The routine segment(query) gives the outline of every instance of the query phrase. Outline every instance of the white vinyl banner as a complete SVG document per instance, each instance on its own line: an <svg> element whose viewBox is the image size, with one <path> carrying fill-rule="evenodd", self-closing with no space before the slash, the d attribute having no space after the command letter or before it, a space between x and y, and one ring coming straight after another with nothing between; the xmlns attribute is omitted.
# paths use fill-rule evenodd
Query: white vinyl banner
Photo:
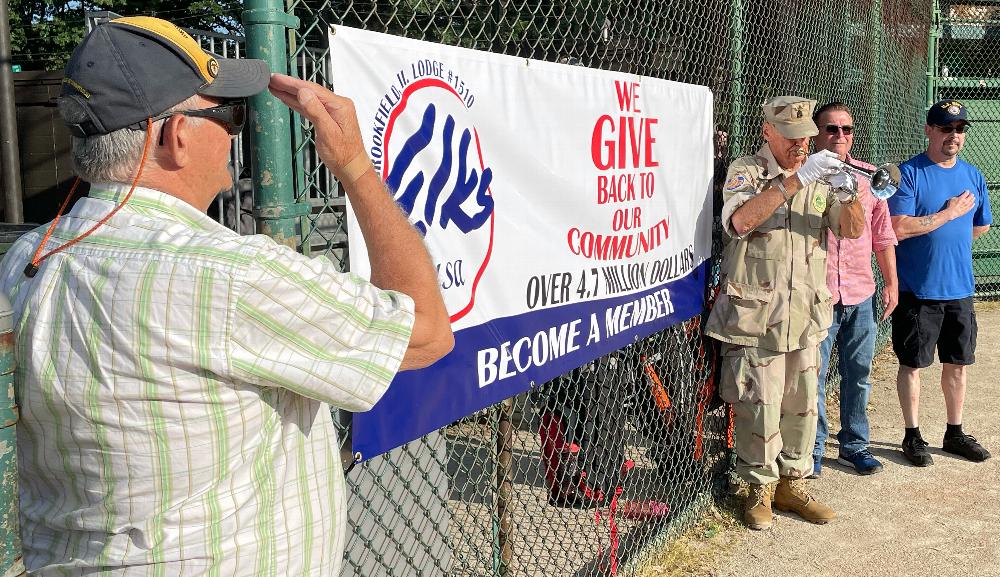
<svg viewBox="0 0 1000 577"><path fill-rule="evenodd" d="M711 243L713 100L707 87L470 50L337 26L330 38L334 91L354 100L365 144L376 168L411 221L425 235L456 336L456 350L428 369L400 373L372 412L354 415L353 447L368 459L703 311ZM366 279L370 271L362 236L349 211L350 269Z"/></svg>

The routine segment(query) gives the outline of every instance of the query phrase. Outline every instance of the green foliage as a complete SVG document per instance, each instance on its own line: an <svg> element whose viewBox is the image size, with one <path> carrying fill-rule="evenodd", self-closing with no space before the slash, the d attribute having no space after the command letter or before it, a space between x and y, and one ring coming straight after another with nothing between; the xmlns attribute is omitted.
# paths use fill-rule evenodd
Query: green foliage
<svg viewBox="0 0 1000 577"><path fill-rule="evenodd" d="M243 8L242 0L96 0L83 2L56 0L9 0L13 63L22 65L23 70L59 70L63 68L73 49L85 33L85 11L109 11L124 15L151 15L161 17L186 28L194 28L225 33L242 34L240 15Z"/></svg>

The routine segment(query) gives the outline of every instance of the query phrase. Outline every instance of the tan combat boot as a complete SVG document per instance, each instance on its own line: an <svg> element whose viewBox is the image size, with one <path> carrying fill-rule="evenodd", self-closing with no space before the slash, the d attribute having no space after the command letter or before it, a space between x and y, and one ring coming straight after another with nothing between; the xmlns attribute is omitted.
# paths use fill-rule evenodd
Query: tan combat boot
<svg viewBox="0 0 1000 577"><path fill-rule="evenodd" d="M774 496L774 505L778 510L795 513L807 521L818 524L825 524L834 519L836 515L832 508L818 501L806 492L803 486L803 481L782 477L777 486Z"/></svg>
<svg viewBox="0 0 1000 577"><path fill-rule="evenodd" d="M745 524L751 529L756 530L763 530L770 529L773 522L773 518L771 506L771 485L752 484L751 482L747 497L744 503L744 507L743 516Z"/></svg>

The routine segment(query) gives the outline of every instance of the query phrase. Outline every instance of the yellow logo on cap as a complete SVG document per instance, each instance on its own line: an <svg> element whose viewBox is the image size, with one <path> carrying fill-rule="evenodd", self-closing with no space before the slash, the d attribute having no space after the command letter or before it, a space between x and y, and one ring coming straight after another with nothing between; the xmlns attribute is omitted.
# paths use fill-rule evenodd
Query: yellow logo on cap
<svg viewBox="0 0 1000 577"><path fill-rule="evenodd" d="M90 99L92 94L76 81L70 78L64 78L62 83L68 85L74 89L79 93L86 99Z"/></svg>
<svg viewBox="0 0 1000 577"><path fill-rule="evenodd" d="M213 58L210 58L207 64L207 71L213 78L217 76L219 72L219 64L217 60Z"/></svg>
<svg viewBox="0 0 1000 577"><path fill-rule="evenodd" d="M211 83L218 73L218 62L202 49L196 40L183 30L172 23L158 18L143 16L134 16L115 19L110 24L127 26L143 30L158 37L174 46L189 57L206 83ZM215 69L214 74L210 68L214 62Z"/></svg>

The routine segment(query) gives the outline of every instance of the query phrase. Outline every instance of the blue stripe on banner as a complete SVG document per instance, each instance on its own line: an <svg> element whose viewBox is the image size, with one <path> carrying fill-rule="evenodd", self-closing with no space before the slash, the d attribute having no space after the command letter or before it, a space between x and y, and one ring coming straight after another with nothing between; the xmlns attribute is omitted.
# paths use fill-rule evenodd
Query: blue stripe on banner
<svg viewBox="0 0 1000 577"><path fill-rule="evenodd" d="M369 459L429 433L476 411L528 390L532 383L541 384L595 359L703 312L709 261L705 261L684 277L632 295L572 304L499 319L459 331L455 334L456 346L452 352L429 368L399 373L383 397L369 412L354 414L352 433L354 451ZM588 343L592 335L591 326L596 319L598 340Z"/></svg>

